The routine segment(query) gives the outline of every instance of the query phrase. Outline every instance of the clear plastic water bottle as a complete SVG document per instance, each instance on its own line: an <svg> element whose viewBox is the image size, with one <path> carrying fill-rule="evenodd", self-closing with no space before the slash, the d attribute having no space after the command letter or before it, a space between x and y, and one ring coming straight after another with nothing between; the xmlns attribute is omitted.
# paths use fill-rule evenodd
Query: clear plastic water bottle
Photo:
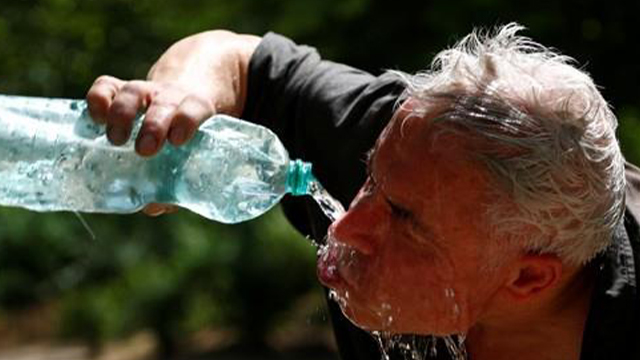
<svg viewBox="0 0 640 360"><path fill-rule="evenodd" d="M89 118L86 102L79 100L8 96L0 96L0 205L21 207L36 211L67 211L109 213L132 213L153 202L179 205L212 220L227 223L235 223L257 217L278 203L285 194L302 195L308 194L319 186L311 174L311 164L299 160L291 161L285 148L274 134L266 128L227 116L217 115L208 120L201 126L192 140L184 146L174 147L168 144L153 158L143 158L135 153L133 142L141 121L128 142L122 146L113 146L107 140L104 127L96 124Z"/></svg>

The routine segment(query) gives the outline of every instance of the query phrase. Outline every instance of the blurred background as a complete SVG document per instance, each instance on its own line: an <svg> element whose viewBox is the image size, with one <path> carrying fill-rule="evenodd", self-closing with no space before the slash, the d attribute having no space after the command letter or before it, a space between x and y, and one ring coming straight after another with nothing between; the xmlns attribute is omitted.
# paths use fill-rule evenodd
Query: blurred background
<svg viewBox="0 0 640 360"><path fill-rule="evenodd" d="M315 279L315 248L288 225L278 209L252 222L231 227L212 223L185 211L165 217L85 215L80 218L71 213L39 214L8 208L0 209L0 359L200 359L299 358L336 359L322 293ZM173 42L192 33L217 28L257 34L272 30L318 48L324 57L378 73L388 68L414 72L428 65L433 55L477 26L491 26L516 20L530 29L525 34L572 57L592 75L620 119L620 138L627 158L640 164L640 68L633 44L637 39L638 1L558 1L554 2L494 0L441 1L375 0L182 0L178 1L130 0L0 0L0 93L40 96L81 98L98 75L109 74L123 78L143 78L155 59Z"/></svg>

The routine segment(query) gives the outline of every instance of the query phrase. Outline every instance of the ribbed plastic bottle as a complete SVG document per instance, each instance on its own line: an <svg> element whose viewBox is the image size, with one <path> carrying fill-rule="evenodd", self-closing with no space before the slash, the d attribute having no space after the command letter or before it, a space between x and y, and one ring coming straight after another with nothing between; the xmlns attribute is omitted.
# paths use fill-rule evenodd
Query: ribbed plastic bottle
<svg viewBox="0 0 640 360"><path fill-rule="evenodd" d="M287 193L305 196L314 180L310 163L290 159L286 150L275 134L266 128L224 115L216 115L203 124L189 143L176 148L167 143L155 157L145 158L135 154L133 140L122 146L113 146L107 140L104 127L94 123L88 114L86 102L82 100L39 98L0 95L0 205L20 207L36 211L66 211L108 213L130 213L138 211L149 203L175 204L213 220L225 223L235 223L255 218L273 207ZM138 130L134 129L132 140Z"/></svg>

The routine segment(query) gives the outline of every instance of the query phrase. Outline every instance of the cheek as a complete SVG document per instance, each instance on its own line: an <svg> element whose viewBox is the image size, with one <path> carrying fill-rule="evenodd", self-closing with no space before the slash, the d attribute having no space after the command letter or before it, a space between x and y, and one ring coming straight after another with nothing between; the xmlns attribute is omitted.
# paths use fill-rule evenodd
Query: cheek
<svg viewBox="0 0 640 360"><path fill-rule="evenodd" d="M446 289L452 289L455 285L455 272L448 258L439 254L432 249L426 249L420 246L408 246L399 243L395 249L384 252L378 260L378 290L380 297L391 303L395 303L400 307L407 309L429 308L432 304L442 300Z"/></svg>
<svg viewBox="0 0 640 360"><path fill-rule="evenodd" d="M406 294L415 294L418 300L422 297L434 294L433 287L443 287L452 282L454 273L452 268L446 258L440 257L433 253L414 248L407 247L398 251L387 259L388 271L387 281L396 288L397 293Z"/></svg>
<svg viewBox="0 0 640 360"><path fill-rule="evenodd" d="M380 303L381 308L386 308L386 319L394 319L388 328L407 333L422 333L443 334L454 333L465 326L462 326L466 305L463 286L453 280L454 272L447 261L439 261L431 255L421 256L414 251L397 252L395 256L389 256L385 262L386 266L379 278L378 288L374 296Z"/></svg>

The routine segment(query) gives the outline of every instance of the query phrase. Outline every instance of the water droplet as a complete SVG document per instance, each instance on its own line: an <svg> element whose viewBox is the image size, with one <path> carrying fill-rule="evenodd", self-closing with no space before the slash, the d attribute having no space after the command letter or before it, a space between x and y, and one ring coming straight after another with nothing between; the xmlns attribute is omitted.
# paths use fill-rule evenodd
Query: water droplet
<svg viewBox="0 0 640 360"><path fill-rule="evenodd" d="M458 304L456 303L454 303L453 308L453 313L454 317L458 318L460 315L460 308Z"/></svg>
<svg viewBox="0 0 640 360"><path fill-rule="evenodd" d="M339 304L341 308L347 307L346 306L346 299L342 297L334 290L330 290L329 295L329 299L334 301ZM345 295L348 300L348 291Z"/></svg>
<svg viewBox="0 0 640 360"><path fill-rule="evenodd" d="M438 354L437 341L433 340L435 341L432 341L430 346L429 349L429 356L433 358L437 358L438 356Z"/></svg>
<svg viewBox="0 0 640 360"><path fill-rule="evenodd" d="M337 267L335 265L331 265L327 267L327 272L330 277L333 277L335 274L337 270Z"/></svg>
<svg viewBox="0 0 640 360"><path fill-rule="evenodd" d="M389 355L394 349L397 350L394 354L400 354L406 360L419 360L438 359L439 344L443 344L445 349L452 360L467 360L467 354L464 342L465 338L465 334L441 337L412 335L399 335L382 332L374 331L370 333L375 339L380 351L382 360L389 360Z"/></svg>
<svg viewBox="0 0 640 360"><path fill-rule="evenodd" d="M382 360L389 360L390 358L388 354L389 347L387 343L380 332L375 331L371 333L378 345Z"/></svg>
<svg viewBox="0 0 640 360"><path fill-rule="evenodd" d="M312 245L318 249L317 252L319 256L321 251L322 247L326 247L327 246L320 243L308 235L304 237L312 244ZM325 242L326 244L326 239Z"/></svg>
<svg viewBox="0 0 640 360"><path fill-rule="evenodd" d="M317 246L317 256L320 257L325 253L328 251L328 245L319 245L316 243L312 241L312 245L313 244Z"/></svg>
<svg viewBox="0 0 640 360"><path fill-rule="evenodd" d="M393 320L393 316L388 316L385 323L385 327L388 328L392 325L394 318Z"/></svg>
<svg viewBox="0 0 640 360"><path fill-rule="evenodd" d="M446 298L453 298L455 297L455 293L453 289L451 288L447 288L444 290Z"/></svg>

